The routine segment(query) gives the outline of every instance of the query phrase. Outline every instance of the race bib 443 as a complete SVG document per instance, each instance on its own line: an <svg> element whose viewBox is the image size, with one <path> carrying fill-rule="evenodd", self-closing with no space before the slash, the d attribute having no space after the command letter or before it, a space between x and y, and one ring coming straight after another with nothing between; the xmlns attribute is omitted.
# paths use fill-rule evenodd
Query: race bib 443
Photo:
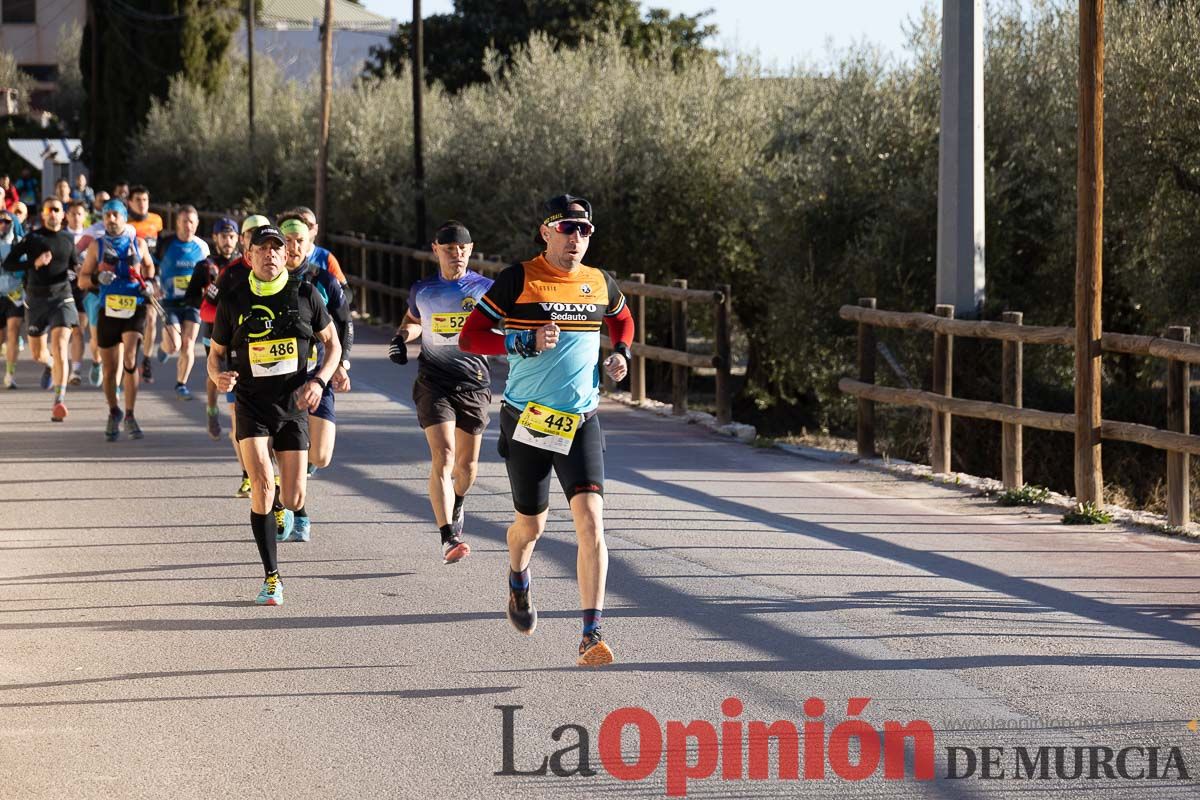
<svg viewBox="0 0 1200 800"><path fill-rule="evenodd" d="M569 452L576 434L582 422L582 416L561 411L529 401L520 417L512 439L531 446L565 455Z"/></svg>
<svg viewBox="0 0 1200 800"><path fill-rule="evenodd" d="M253 342L247 344L253 377L273 377L291 374L298 370L298 345L296 337Z"/></svg>

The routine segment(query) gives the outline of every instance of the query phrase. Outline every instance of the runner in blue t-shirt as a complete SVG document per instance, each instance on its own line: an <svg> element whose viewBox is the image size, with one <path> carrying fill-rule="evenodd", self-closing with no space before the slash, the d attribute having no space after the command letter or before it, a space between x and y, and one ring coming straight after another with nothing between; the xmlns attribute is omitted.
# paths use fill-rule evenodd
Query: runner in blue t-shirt
<svg viewBox="0 0 1200 800"><path fill-rule="evenodd" d="M441 535L444 564L456 563L470 553L470 547L462 540L465 497L476 479L482 434L487 425L491 401L490 374L486 358L461 351L458 346L460 329L478 301L491 286L493 281L467 268L473 246L469 230L457 221L448 221L437 230L432 247L440 263L437 275L415 282L410 291L408 312L391 343L389 356L396 364L407 364L407 343L421 338L418 374L412 390L419 423L425 433L432 457L429 496Z"/></svg>
<svg viewBox="0 0 1200 800"><path fill-rule="evenodd" d="M195 266L210 256L209 245L196 235L198 215L194 207L187 205L180 208L175 217L175 233L158 239L156 258L160 275L159 281L164 317L161 360L178 353L176 393L181 400L191 400L192 396L187 384L195 359L195 343L201 322L198 298L187 294Z"/></svg>

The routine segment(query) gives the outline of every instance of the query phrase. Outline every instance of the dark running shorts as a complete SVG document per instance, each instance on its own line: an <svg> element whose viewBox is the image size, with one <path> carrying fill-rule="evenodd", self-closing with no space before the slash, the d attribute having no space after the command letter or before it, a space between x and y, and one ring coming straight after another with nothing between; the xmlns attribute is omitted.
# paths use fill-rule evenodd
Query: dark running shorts
<svg viewBox="0 0 1200 800"><path fill-rule="evenodd" d="M124 334L132 332L142 335L144 331L146 312L145 304L139 304L133 316L126 319L110 317L105 314L102 308L96 327L96 337L98 347L104 349L115 347L121 344Z"/></svg>
<svg viewBox="0 0 1200 800"><path fill-rule="evenodd" d="M236 414L236 437L238 441L251 438L273 437L273 448L277 451L307 451L310 445L307 416L295 418L270 420L264 420L245 414L239 405Z"/></svg>
<svg viewBox="0 0 1200 800"><path fill-rule="evenodd" d="M68 295L65 299L57 299L49 300L26 296L26 311L27 331L30 337L38 337L46 334L53 329L61 327L74 328L79 324L79 317L74 298Z"/></svg>
<svg viewBox="0 0 1200 800"><path fill-rule="evenodd" d="M568 502L577 494L588 492L603 495L604 471L604 439L598 416L594 413L583 422L575 436L571 449L565 456L511 440L521 413L506 403L501 403L498 454L505 459L515 511L530 516L540 514L548 508L551 469L556 475Z"/></svg>
<svg viewBox="0 0 1200 800"><path fill-rule="evenodd" d="M328 421L332 424L336 424L334 393L333 387L331 385L324 388L319 405L315 411L309 412L311 417L312 416Z"/></svg>
<svg viewBox="0 0 1200 800"><path fill-rule="evenodd" d="M181 326L182 322L191 322L199 325L201 321L199 309L182 302L177 303L163 303L164 317L164 324L169 325Z"/></svg>
<svg viewBox="0 0 1200 800"><path fill-rule="evenodd" d="M16 304L6 296L0 297L0 323L4 323L9 319L23 319L25 316L25 306Z"/></svg>
<svg viewBox="0 0 1200 800"><path fill-rule="evenodd" d="M426 381L419 377L414 383L413 396L419 423L422 429L438 424L454 422L456 427L471 435L481 435L489 421L489 408L493 398L490 389L471 389L451 392L434 383Z"/></svg>

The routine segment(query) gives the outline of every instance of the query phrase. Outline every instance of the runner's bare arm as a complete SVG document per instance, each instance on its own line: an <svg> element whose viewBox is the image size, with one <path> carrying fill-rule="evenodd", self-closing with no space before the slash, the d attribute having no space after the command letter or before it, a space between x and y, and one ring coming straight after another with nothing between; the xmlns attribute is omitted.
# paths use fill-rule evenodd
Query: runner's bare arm
<svg viewBox="0 0 1200 800"><path fill-rule="evenodd" d="M300 405L310 411L314 410L318 407L324 390L323 386L329 385L341 362L342 349L336 333L336 329L331 320L322 330L315 333L317 339L324 347L324 355L322 363L313 378L321 380L321 384L317 384L314 379L309 379L297 393L297 398Z"/></svg>
<svg viewBox="0 0 1200 800"><path fill-rule="evenodd" d="M422 331L420 321L413 317L411 312L406 312L405 316L401 324L397 330L397 334L403 334L405 343L414 341L420 337Z"/></svg>
<svg viewBox="0 0 1200 800"><path fill-rule="evenodd" d="M150 255L148 247L144 239L138 238L138 244L139 252L141 259L140 273L144 279L154 278L155 270L154 262Z"/></svg>
<svg viewBox="0 0 1200 800"><path fill-rule="evenodd" d="M222 367L225 361L228 348L212 340L210 344L206 365L208 377L215 383L219 392L230 392L236 384L238 376L237 371L223 371Z"/></svg>
<svg viewBox="0 0 1200 800"><path fill-rule="evenodd" d="M98 287L95 278L98 260L97 253L97 248L89 247L85 252L83 263L78 276L78 280L80 289L87 291Z"/></svg>

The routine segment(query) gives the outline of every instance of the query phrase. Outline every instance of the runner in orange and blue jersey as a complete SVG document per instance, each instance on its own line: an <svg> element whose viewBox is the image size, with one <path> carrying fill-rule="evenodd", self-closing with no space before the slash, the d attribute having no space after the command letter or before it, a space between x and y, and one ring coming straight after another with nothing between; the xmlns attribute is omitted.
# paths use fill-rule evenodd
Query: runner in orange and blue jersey
<svg viewBox="0 0 1200 800"><path fill-rule="evenodd" d="M634 324L618 284L608 273L581 263L595 228L588 200L563 194L549 200L536 238L546 249L537 258L510 266L500 274L465 323L459 345L465 352L508 356L509 373L501 409L499 452L505 459L516 514L507 536L509 555L508 621L521 633L532 634L538 617L531 599L529 565L536 542L544 530L548 512L551 470L556 474L572 511L579 549L578 578L583 617L583 635L578 650L578 665L596 666L613 662L613 654L600 632L608 560L603 531L604 444L598 416L600 328L606 326L615 351L604 363L604 370L617 382L627 375Z"/></svg>

